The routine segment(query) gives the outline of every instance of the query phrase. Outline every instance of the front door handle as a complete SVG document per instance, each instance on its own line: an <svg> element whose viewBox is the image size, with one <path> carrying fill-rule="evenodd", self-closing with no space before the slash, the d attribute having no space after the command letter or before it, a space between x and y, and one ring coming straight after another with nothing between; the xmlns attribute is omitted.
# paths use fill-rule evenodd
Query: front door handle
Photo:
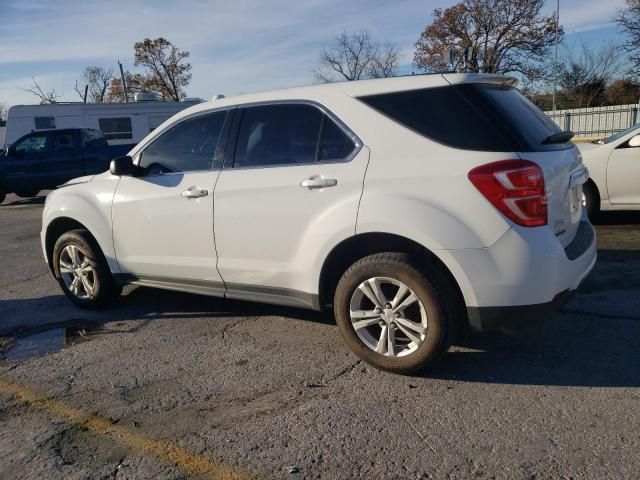
<svg viewBox="0 0 640 480"><path fill-rule="evenodd" d="M314 175L302 181L300 185L301 187L305 187L310 189L314 189L332 187L337 185L337 179L329 178L319 175Z"/></svg>
<svg viewBox="0 0 640 480"><path fill-rule="evenodd" d="M187 198L196 198L203 197L208 195L208 190L195 186L190 187L181 193L181 196Z"/></svg>

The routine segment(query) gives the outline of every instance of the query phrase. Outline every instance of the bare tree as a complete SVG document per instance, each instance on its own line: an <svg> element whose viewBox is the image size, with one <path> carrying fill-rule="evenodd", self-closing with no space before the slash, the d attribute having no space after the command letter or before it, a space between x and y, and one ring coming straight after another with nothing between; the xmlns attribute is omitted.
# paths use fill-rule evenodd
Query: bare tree
<svg viewBox="0 0 640 480"><path fill-rule="evenodd" d="M76 81L74 90L77 92L81 99L85 100L85 86L87 89L87 100L91 103L104 103L106 100L106 94L113 77L113 68L106 69L96 66L89 66L84 69L82 81L83 85Z"/></svg>
<svg viewBox="0 0 640 480"><path fill-rule="evenodd" d="M532 80L546 78L548 71L549 48L554 44L556 22L555 15L544 16L540 13L545 0L463 0L451 7L433 10L433 22L427 26L416 43L414 62L418 68L428 71L440 71L448 69L444 51L469 52L467 66L468 71L491 73L515 73ZM559 39L563 34L562 26L559 26Z"/></svg>
<svg viewBox="0 0 640 480"><path fill-rule="evenodd" d="M54 89L44 91L37 82L33 76L32 78L33 84L31 88L25 88L20 90L28 92L32 94L40 99L40 104L50 104L57 103L58 98L62 97L63 93L59 93Z"/></svg>
<svg viewBox="0 0 640 480"><path fill-rule="evenodd" d="M4 102L0 102L0 121L3 121L7 119L8 111L5 103Z"/></svg>
<svg viewBox="0 0 640 480"><path fill-rule="evenodd" d="M369 77L388 77L393 75L397 66L399 58L399 50L393 43L387 43L382 49L371 37L370 33L364 30L350 34L345 30L335 38L335 45L329 49L323 49L320 54L319 64L317 68L312 69L312 73L316 80L323 83L329 83L338 80L351 81Z"/></svg>
<svg viewBox="0 0 640 480"><path fill-rule="evenodd" d="M620 11L615 18L615 21L627 35L627 39L623 45L624 49L629 53L629 58L632 64L630 71L636 74L640 74L640 0L626 0L626 8Z"/></svg>
<svg viewBox="0 0 640 480"><path fill-rule="evenodd" d="M369 74L372 78L384 78L393 76L398 65L400 54L399 48L394 43L386 43L379 51L377 55L372 60L369 69L368 68Z"/></svg>
<svg viewBox="0 0 640 480"><path fill-rule="evenodd" d="M599 48L594 48L584 42L576 43L562 47L560 58L559 84L562 89L560 95L566 108L577 108L598 106L606 102L605 93L607 86L620 70L622 62L618 54L619 46L612 43L606 44Z"/></svg>

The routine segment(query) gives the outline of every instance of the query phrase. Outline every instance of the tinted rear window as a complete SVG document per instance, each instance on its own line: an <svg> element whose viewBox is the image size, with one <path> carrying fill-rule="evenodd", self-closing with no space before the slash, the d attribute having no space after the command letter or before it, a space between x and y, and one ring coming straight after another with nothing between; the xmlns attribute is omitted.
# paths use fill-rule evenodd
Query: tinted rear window
<svg viewBox="0 0 640 480"><path fill-rule="evenodd" d="M478 84L465 84L462 85L432 88L360 97L365 103L418 133L451 147L470 150L506 152L531 151L542 151L569 148L571 143L543 145L543 140L560 130L549 118L515 89L496 85Z"/></svg>

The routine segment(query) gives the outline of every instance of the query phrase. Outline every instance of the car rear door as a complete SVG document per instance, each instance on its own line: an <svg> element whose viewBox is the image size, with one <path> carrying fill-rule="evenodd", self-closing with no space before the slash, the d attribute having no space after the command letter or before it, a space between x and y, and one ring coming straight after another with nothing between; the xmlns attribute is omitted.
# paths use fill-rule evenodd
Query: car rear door
<svg viewBox="0 0 640 480"><path fill-rule="evenodd" d="M216 184L214 218L218 269L226 285L228 297L296 304L309 306L314 302L310 295L318 290L310 274L315 256L333 239L354 234L358 204L362 192L364 176L369 157L368 151L351 131L330 113L313 104L288 102L239 108L233 131L234 141L229 143L224 167Z"/></svg>
<svg viewBox="0 0 640 480"><path fill-rule="evenodd" d="M136 160L143 171L140 176L122 176L115 193L112 212L114 245L118 264L122 273L148 284L164 285L169 288L222 295L225 290L216 267L216 253L213 234L213 189L221 167L221 157L215 156L218 149L223 147L228 129L226 111L218 111L187 118L163 133L143 149Z"/></svg>

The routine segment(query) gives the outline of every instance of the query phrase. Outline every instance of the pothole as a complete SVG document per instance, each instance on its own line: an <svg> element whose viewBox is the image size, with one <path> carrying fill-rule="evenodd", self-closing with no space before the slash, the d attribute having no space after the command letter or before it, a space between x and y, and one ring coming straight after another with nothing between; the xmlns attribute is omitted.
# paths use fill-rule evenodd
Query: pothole
<svg viewBox="0 0 640 480"><path fill-rule="evenodd" d="M6 360L15 362L52 353L77 344L89 341L91 337L99 332L99 324L93 323L82 324L77 321L72 321L54 325L35 331L32 330L18 335L7 346L3 353Z"/></svg>

